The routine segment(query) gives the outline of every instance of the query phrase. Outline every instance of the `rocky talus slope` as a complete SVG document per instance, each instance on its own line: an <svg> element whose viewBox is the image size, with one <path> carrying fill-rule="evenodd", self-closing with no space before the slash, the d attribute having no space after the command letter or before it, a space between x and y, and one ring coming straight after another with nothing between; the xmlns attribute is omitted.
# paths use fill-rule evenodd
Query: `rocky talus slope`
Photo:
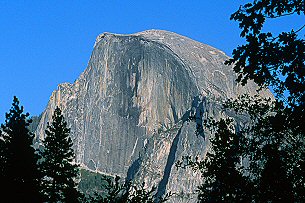
<svg viewBox="0 0 305 203"><path fill-rule="evenodd" d="M97 37L92 54L86 69L73 84L68 83L60 84L53 93L39 123L36 134L42 140L46 126L56 106L61 108L71 129L77 161L85 168L106 174L118 175L139 181L145 181L148 187L155 185L159 196L170 190L176 194L172 202L194 202L197 195L193 194L199 182L200 174L188 169L177 169L174 164L183 156L187 155L204 157L208 148L209 132L203 132L200 136L195 136L196 122L188 122L190 115L197 116L201 114L205 117L212 116L218 118L224 116L230 116L220 111L217 101L235 97L245 93L252 95L256 93L256 87L252 82L243 88L235 82L236 76L233 72L232 68L223 64L228 57L221 51L183 36L167 31L150 30L128 35L104 33ZM260 94L264 97L272 97L268 90Z"/></svg>

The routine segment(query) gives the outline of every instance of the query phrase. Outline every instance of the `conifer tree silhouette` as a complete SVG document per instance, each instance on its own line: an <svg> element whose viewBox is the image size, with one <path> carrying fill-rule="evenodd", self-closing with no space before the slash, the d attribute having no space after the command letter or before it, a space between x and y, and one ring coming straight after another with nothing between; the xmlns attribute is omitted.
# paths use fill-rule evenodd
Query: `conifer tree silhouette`
<svg viewBox="0 0 305 203"><path fill-rule="evenodd" d="M5 123L1 125L3 131L1 137L1 183L3 187L1 190L2 194L1 197L1 201L6 202L42 202L40 191L40 184L41 176L37 164L39 157L32 145L34 136L28 129L28 127L31 122L29 118L29 113L23 113L24 109L23 106L19 107L19 100L15 97L14 97L12 106L10 110L6 115Z"/></svg>
<svg viewBox="0 0 305 203"><path fill-rule="evenodd" d="M72 148L73 145L71 137L69 135L70 131L59 107L57 107L54 112L52 119L52 124L48 123L47 129L45 130L46 136L43 142L44 148L41 153L43 158L41 164L41 169L44 176L43 181L43 190L47 202L69 202L73 203L78 202L81 195L76 188L77 184L75 180L79 172L77 164L72 164L75 156L74 152Z"/></svg>

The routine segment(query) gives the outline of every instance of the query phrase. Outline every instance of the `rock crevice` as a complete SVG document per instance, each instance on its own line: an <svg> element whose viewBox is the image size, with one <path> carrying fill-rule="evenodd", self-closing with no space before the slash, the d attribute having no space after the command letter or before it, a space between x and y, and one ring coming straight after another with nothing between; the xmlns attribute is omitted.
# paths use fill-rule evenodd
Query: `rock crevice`
<svg viewBox="0 0 305 203"><path fill-rule="evenodd" d="M115 175L146 182L148 186L158 186L158 194L163 194L169 190L176 193L193 194L199 182L200 174L196 174L191 170L181 172L172 165L184 155L199 156L204 157L207 149L209 133L201 131L200 136L196 136L196 130L202 122L202 116L211 116L218 117L223 116L217 108L211 102L203 101L194 102L195 97L207 98L211 101L217 98L221 99L234 98L244 93L256 94L257 86L251 83L244 87L238 86L235 80L236 76L231 67L223 64L228 57L222 52L212 47L171 32L156 30L151 30L129 35L122 35L105 33L97 37L87 68L73 84L66 83L59 85L57 90L53 92L36 131L37 138L44 139L44 132L56 106L61 108L70 128L76 154L76 161L86 168L106 174ZM195 118L196 122L183 123L192 113ZM175 202L188 202L188 199L176 197ZM264 91L261 96L266 97L272 96L270 91Z"/></svg>

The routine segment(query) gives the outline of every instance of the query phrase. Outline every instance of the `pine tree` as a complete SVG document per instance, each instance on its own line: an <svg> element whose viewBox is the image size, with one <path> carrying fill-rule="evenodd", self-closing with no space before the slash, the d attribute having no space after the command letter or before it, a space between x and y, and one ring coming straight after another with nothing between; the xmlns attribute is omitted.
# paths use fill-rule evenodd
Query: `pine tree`
<svg viewBox="0 0 305 203"><path fill-rule="evenodd" d="M231 15L231 19L237 21L241 30L240 36L245 39L245 43L233 50L232 57L225 63L234 65L234 69L238 76L238 80L243 85L252 79L260 88L271 87L275 95L276 103L277 104L273 110L266 114L262 110L256 115L263 114L267 115L264 119L259 118L252 130L252 138L249 143L254 146L249 154L252 159L252 165L256 165L259 167L252 167L253 174L258 178L260 195L260 202L305 202L305 163L304 159L305 149L304 137L305 133L304 123L305 117L305 40L303 32L305 25L300 26L291 22L291 30L283 30L280 32L274 32L268 29L265 25L273 21L276 22L280 19L289 19L289 16L295 16L304 17L305 13L305 0L273 0L253 0L253 1L240 6L238 10ZM261 164L253 164L256 161ZM261 172L259 168L264 167Z"/></svg>
<svg viewBox="0 0 305 203"><path fill-rule="evenodd" d="M259 198L258 202L284 202L288 203L290 202L294 202L293 189L291 181L287 175L287 169L286 165L282 159L283 155L281 153L275 145L264 145L263 150L267 157L266 163L263 169L261 177L259 180Z"/></svg>
<svg viewBox="0 0 305 203"><path fill-rule="evenodd" d="M246 171L253 182L254 188L252 189L254 202L303 202L302 197L293 191L293 187L297 187L300 192L303 191L302 182L295 172L295 166L302 174L302 158L303 154L298 152L294 145L303 146L303 139L295 139L297 134L293 133L290 128L286 128L286 124L282 119L285 115L285 111L277 106L278 104L270 99L266 99L257 97L252 97L244 95L235 100L231 100L225 104L226 108L230 109L238 115L247 115L252 123L243 127L240 131L243 135L242 144L242 150L245 157L247 157L248 166ZM294 178L297 178L299 184L296 185ZM296 198L300 200L302 201L297 201Z"/></svg>
<svg viewBox="0 0 305 203"><path fill-rule="evenodd" d="M199 202L250 202L251 197L249 181L242 174L238 168L240 163L241 156L240 139L231 127L233 122L229 119L221 119L219 122L212 121L211 124L205 123L209 128L215 130L215 137L210 139L212 151L208 153L205 159L201 162L197 162L197 167L201 170L204 181L202 185L198 187L198 198Z"/></svg>
<svg viewBox="0 0 305 203"><path fill-rule="evenodd" d="M4 133L3 135L2 131L0 127L0 183L3 183L4 181L5 176L4 175L4 171L6 163L6 156L7 158L6 154L7 150L6 149L6 145L4 140L5 138ZM0 196L2 196L1 194Z"/></svg>
<svg viewBox="0 0 305 203"><path fill-rule="evenodd" d="M18 98L14 97L12 106L8 114L7 112L5 123L0 126L3 130L1 144L1 164L5 164L1 168L1 183L4 187L1 190L2 194L0 199L4 202L41 202L40 187L40 175L37 164L39 157L32 145L34 136L33 134L29 132L28 127L31 121L28 119L29 115L28 113L24 114L22 105L20 108Z"/></svg>
<svg viewBox="0 0 305 203"><path fill-rule="evenodd" d="M75 180L78 175L78 165L72 163L75 157L74 152L72 148L73 143L71 138L69 135L70 131L60 109L57 107L54 112L51 125L49 122L46 131L45 129L46 136L43 142L44 148L41 153L43 158L41 164L41 169L44 176L43 181L43 191L45 195L47 202L68 202L66 203L72 202L74 203L79 201L80 194L77 189L77 185Z"/></svg>
<svg viewBox="0 0 305 203"><path fill-rule="evenodd" d="M95 195L87 197L87 202L94 203L162 203L166 202L170 199L173 194L170 192L159 198L156 193L156 187L152 187L151 189L145 187L145 182L142 182L142 184L136 184L130 181L124 180L126 181L121 181L120 177L116 176L115 178L112 178L104 176L101 180L105 183L102 185L103 191L100 193L95 193Z"/></svg>

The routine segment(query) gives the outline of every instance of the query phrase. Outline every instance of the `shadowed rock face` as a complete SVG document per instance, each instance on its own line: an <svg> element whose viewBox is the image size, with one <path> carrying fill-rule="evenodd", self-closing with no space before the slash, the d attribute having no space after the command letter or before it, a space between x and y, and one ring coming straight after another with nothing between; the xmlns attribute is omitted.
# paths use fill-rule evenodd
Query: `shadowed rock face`
<svg viewBox="0 0 305 203"><path fill-rule="evenodd" d="M205 116L221 117L226 115L220 113L219 108L215 102L215 98L223 99L234 98L243 93L255 94L256 86L251 83L244 87L238 86L235 81L236 77L231 68L222 64L228 57L222 52L209 46L171 32L155 30L151 30L129 35L121 35L106 33L98 36L87 68L73 84L65 83L59 85L57 90L53 92L49 102L36 131L37 138L43 139L46 126L56 106L61 108L70 127L76 154L76 161L86 168L110 175L118 175L129 178L145 181L148 186L157 185L159 196L170 190L178 194L173 201L178 202L193 202L195 197L194 193L201 175L190 170L176 169L175 162L185 155L190 155L204 157L208 143L209 132L202 132L202 136L195 137L196 122L186 122L190 115L198 115L200 110ZM261 94L266 97L271 96L271 92L267 91Z"/></svg>

